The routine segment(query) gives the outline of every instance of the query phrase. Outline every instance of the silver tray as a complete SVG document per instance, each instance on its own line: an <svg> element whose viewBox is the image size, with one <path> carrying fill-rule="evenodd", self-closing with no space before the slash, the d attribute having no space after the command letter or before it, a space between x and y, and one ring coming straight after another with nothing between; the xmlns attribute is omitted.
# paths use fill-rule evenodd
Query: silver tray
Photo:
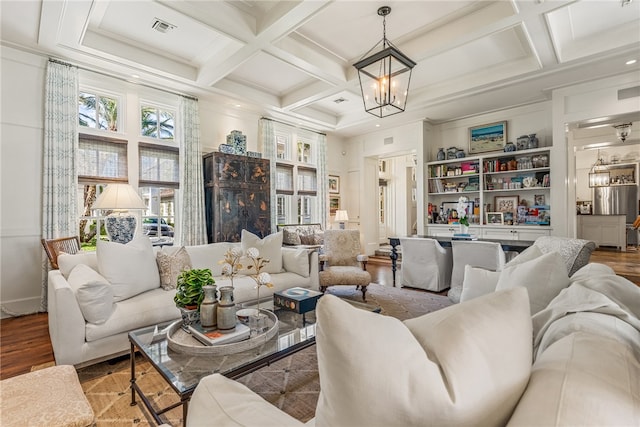
<svg viewBox="0 0 640 427"><path fill-rule="evenodd" d="M268 330L263 333L245 340L233 343L214 345L208 346L203 344L190 334L182 329L182 320L178 320L170 325L167 330L167 337L168 347L175 351L191 355L225 355L237 353L255 348L264 344L278 334L279 324L276 316L273 312L262 309L260 311L267 315Z"/></svg>

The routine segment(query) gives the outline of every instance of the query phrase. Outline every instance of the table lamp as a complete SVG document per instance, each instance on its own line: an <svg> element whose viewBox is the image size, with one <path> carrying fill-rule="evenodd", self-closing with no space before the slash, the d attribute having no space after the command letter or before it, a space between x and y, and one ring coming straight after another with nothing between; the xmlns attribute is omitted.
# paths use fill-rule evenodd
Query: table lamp
<svg viewBox="0 0 640 427"><path fill-rule="evenodd" d="M335 216L335 221L340 223L340 229L345 229L345 222L349 220L348 215L346 210L337 210Z"/></svg>
<svg viewBox="0 0 640 427"><path fill-rule="evenodd" d="M128 184L109 184L92 205L92 209L109 210L114 211L105 218L105 229L111 241L125 244L132 240L135 234L138 220L136 216L127 211L134 209L141 210L147 208L140 196L132 186Z"/></svg>

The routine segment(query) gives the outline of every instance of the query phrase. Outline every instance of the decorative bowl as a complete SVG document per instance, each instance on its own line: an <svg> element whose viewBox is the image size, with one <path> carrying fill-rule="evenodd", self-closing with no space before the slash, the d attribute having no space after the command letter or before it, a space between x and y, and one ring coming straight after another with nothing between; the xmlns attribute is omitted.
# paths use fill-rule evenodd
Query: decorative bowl
<svg viewBox="0 0 640 427"><path fill-rule="evenodd" d="M257 309L239 309L241 310L237 310L236 315L239 321L244 324L248 324L249 322L249 318L251 315L255 315L259 312L258 311Z"/></svg>

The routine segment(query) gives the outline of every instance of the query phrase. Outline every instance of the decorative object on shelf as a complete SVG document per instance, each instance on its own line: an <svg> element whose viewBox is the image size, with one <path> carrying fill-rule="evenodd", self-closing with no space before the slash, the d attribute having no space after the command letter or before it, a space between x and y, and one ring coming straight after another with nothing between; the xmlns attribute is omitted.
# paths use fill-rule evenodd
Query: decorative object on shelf
<svg viewBox="0 0 640 427"><path fill-rule="evenodd" d="M524 187L525 188L529 188L536 187L538 183L536 179L532 176L527 176L522 178L522 183Z"/></svg>
<svg viewBox="0 0 640 427"><path fill-rule="evenodd" d="M232 247L225 252L224 259L219 261L222 266L222 275L230 278L231 286L233 289L233 281L239 270L243 268L240 262L242 255L242 250L237 247Z"/></svg>
<svg viewBox="0 0 640 427"><path fill-rule="evenodd" d="M257 313L249 317L249 322L252 335L263 333L267 327L267 316L260 311L260 289L263 285L269 288L273 288L270 274L262 271L265 265L269 263L269 259L264 258L259 256L258 248L252 247L246 250L247 257L252 261L247 267L252 273L248 275L256 282L257 296Z"/></svg>
<svg viewBox="0 0 640 427"><path fill-rule="evenodd" d="M516 145L512 142L510 141L506 143L504 147L504 152L512 152L516 151Z"/></svg>
<svg viewBox="0 0 640 427"><path fill-rule="evenodd" d="M200 322L203 328L214 328L217 324L217 308L218 304L217 297L217 288L215 284L213 285L203 285L204 297L200 306Z"/></svg>
<svg viewBox="0 0 640 427"><path fill-rule="evenodd" d="M232 286L225 286L220 288L220 297L217 309L217 329L222 333L230 333L234 331L237 323L236 310L233 293L234 289Z"/></svg>
<svg viewBox="0 0 640 427"><path fill-rule="evenodd" d="M256 158L262 158L262 154L261 152L247 151L246 155L249 157Z"/></svg>
<svg viewBox="0 0 640 427"><path fill-rule="evenodd" d="M519 195L513 196L495 196L494 201L496 211L503 212L510 212L515 215L517 212L517 207L519 203Z"/></svg>
<svg viewBox="0 0 640 427"><path fill-rule="evenodd" d="M382 43L382 49L358 61L354 65L358 72L365 111L381 118L405 111L412 69L417 64L405 55L386 38L386 16L390 14L391 8L387 6L382 6L377 11L378 15L383 17L383 38L363 56L367 56Z"/></svg>
<svg viewBox="0 0 640 427"><path fill-rule="evenodd" d="M111 241L113 242L125 244L131 241L135 234L138 223L137 217L130 213L129 210L143 210L147 208L141 197L131 185L127 184L109 184L92 205L92 209L107 210L113 210L105 219L105 229Z"/></svg>
<svg viewBox="0 0 640 427"><path fill-rule="evenodd" d="M446 159L446 155L444 149L445 148L439 148L438 153L437 151L436 159L439 161L445 160Z"/></svg>
<svg viewBox="0 0 640 427"><path fill-rule="evenodd" d="M624 123L622 124L612 126L616 129L616 134L619 140L620 139L624 143L631 130L632 124L633 123Z"/></svg>
<svg viewBox="0 0 640 427"><path fill-rule="evenodd" d="M460 225L460 234L469 234L468 205L468 198L462 195L458 200L456 209L458 217L458 221Z"/></svg>
<svg viewBox="0 0 640 427"><path fill-rule="evenodd" d="M503 216L503 212L487 212L486 215L486 224L491 225L503 225L504 223Z"/></svg>
<svg viewBox="0 0 640 427"><path fill-rule="evenodd" d="M519 137L518 137L516 141L516 147L518 151L527 149L527 145L529 140L529 136L527 135L523 135Z"/></svg>
<svg viewBox="0 0 640 427"><path fill-rule="evenodd" d="M188 327L192 323L200 319L198 308L204 298L204 294L203 287L215 283L210 269L189 269L181 272L177 278L176 293L174 297L174 301L181 312L184 327Z"/></svg>
<svg viewBox="0 0 640 427"><path fill-rule="evenodd" d="M228 154L234 154L235 152L234 148L232 145L226 144L220 144L218 148L220 152Z"/></svg>
<svg viewBox="0 0 640 427"><path fill-rule="evenodd" d="M241 155L246 155L247 150L246 149L246 135L243 135L241 131L233 130L226 138L227 144L232 146L234 150L234 154Z"/></svg>
<svg viewBox="0 0 640 427"><path fill-rule="evenodd" d="M528 136L527 149L533 149L538 148L539 142L538 138L537 138L535 133Z"/></svg>
<svg viewBox="0 0 640 427"><path fill-rule="evenodd" d="M537 205L545 205L545 195L543 194L536 194L538 195L534 195L534 204Z"/></svg>
<svg viewBox="0 0 640 427"><path fill-rule="evenodd" d="M460 149L458 149L456 153L456 158L465 158L466 154L465 154L464 150Z"/></svg>
<svg viewBox="0 0 640 427"><path fill-rule="evenodd" d="M449 147L447 150L447 160L457 159L456 158L458 149L454 146L455 147Z"/></svg>
<svg viewBox="0 0 640 427"><path fill-rule="evenodd" d="M340 223L340 229L345 229L345 222L349 220L347 211L345 210L337 210L335 216L335 221Z"/></svg>
<svg viewBox="0 0 640 427"><path fill-rule="evenodd" d="M507 134L507 124L506 120L501 122L498 122L469 128L469 153L478 153L490 151L502 151L506 142Z"/></svg>

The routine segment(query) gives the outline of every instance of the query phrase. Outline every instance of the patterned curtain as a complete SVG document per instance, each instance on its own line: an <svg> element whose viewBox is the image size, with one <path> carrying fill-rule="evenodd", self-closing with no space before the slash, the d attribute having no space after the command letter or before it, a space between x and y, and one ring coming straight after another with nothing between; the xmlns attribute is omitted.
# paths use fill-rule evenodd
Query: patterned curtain
<svg viewBox="0 0 640 427"><path fill-rule="evenodd" d="M202 159L202 151L200 139L199 114L198 101L192 98L182 97L180 104L180 174L181 180L179 194L179 207L180 211L177 244L184 245L198 245L207 243L206 232L206 224L204 198L204 185Z"/></svg>
<svg viewBox="0 0 640 427"><path fill-rule="evenodd" d="M49 61L47 66L45 102L42 197L42 238L50 239L77 235L79 231L77 199L77 170L76 155L78 148L78 98L79 88L77 67L53 61ZM43 256L43 274L41 298L41 311L47 311L47 276L48 264L46 256Z"/></svg>
<svg viewBox="0 0 640 427"><path fill-rule="evenodd" d="M271 222L271 228L272 232L277 231L277 197L275 189L276 181L276 139L274 123L272 120L262 118L259 122L259 132L258 137L260 144L260 146L265 158L269 159L270 163L270 179L271 185L270 200L271 214L270 212Z"/></svg>
<svg viewBox="0 0 640 427"><path fill-rule="evenodd" d="M328 208L328 179L326 159L327 155L327 148L326 135L322 134L317 134L316 147L317 145L317 178L318 182L317 187L317 197L319 204L319 216L323 229L327 229Z"/></svg>

